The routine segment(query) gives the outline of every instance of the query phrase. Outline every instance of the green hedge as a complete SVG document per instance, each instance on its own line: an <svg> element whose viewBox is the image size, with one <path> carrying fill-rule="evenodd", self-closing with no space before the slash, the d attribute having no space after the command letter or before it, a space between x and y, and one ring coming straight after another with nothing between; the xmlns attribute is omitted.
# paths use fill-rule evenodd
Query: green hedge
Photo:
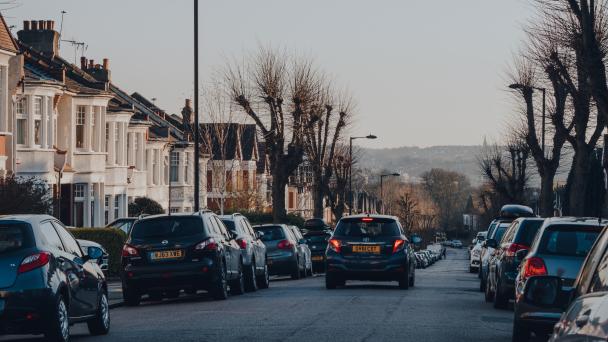
<svg viewBox="0 0 608 342"><path fill-rule="evenodd" d="M127 235L122 231L118 229L108 228L76 228L70 230L77 239L89 240L98 243L104 247L109 255L108 275L115 276L119 275L121 260L122 249Z"/></svg>

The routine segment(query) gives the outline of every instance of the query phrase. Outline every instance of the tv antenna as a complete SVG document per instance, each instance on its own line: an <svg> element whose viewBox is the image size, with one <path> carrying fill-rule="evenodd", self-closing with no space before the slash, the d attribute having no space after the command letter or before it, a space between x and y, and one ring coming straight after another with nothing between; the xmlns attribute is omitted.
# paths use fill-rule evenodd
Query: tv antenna
<svg viewBox="0 0 608 342"><path fill-rule="evenodd" d="M63 10L61 12L61 20L60 24L59 39L60 39L58 43L58 47L60 48L62 32L63 26L64 16L67 12Z"/></svg>
<svg viewBox="0 0 608 342"><path fill-rule="evenodd" d="M76 65L78 52L80 49L80 55L83 56L88 46L85 42L81 42L73 40L59 40L61 41L72 44L74 48L74 64Z"/></svg>

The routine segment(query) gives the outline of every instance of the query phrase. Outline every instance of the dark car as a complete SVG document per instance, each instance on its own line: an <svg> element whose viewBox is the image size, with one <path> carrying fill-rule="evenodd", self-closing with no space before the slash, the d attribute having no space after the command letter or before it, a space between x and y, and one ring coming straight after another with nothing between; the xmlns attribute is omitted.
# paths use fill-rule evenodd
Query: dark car
<svg viewBox="0 0 608 342"><path fill-rule="evenodd" d="M244 272L246 291L254 291L260 288L269 288L269 273L267 264L266 247L260 238L261 234L255 231L245 216L238 214L226 215L219 217L229 230L236 235L236 241L241 249L243 258Z"/></svg>
<svg viewBox="0 0 608 342"><path fill-rule="evenodd" d="M48 341L69 341L70 325L81 322L87 322L90 334L98 335L107 334L110 328L110 317L106 281L103 273L95 261L103 252L95 247L89 247L84 253L76 240L60 222L50 216L44 215L0 216L0 296L0 334L43 334Z"/></svg>
<svg viewBox="0 0 608 342"><path fill-rule="evenodd" d="M506 308L510 299L514 299L514 293L515 279L517 275L520 261L515 258L515 254L520 250L529 250L536 235L545 219L538 218L519 218L513 222L504 234L501 241L493 239L487 241L487 244L495 249L494 255L490 262L489 268L488 279L486 286L486 298L493 300L495 308Z"/></svg>
<svg viewBox="0 0 608 342"><path fill-rule="evenodd" d="M333 289L339 286L344 286L347 280L398 281L400 288L406 289L414 285L416 262L413 250L403 232L402 226L396 217L381 215L356 215L343 218L339 221L329 242L326 254L327 262L326 278L326 289Z"/></svg>
<svg viewBox="0 0 608 342"><path fill-rule="evenodd" d="M126 217L128 218L120 218L115 220L107 225L106 224L106 228L113 228L122 230L124 233L128 235L133 225L138 219L139 218L130 217Z"/></svg>
<svg viewBox="0 0 608 342"><path fill-rule="evenodd" d="M325 272L325 253L327 246L328 241L331 236L331 231L305 231L303 235L306 240L309 247L311 251L311 258L314 271L319 272Z"/></svg>
<svg viewBox="0 0 608 342"><path fill-rule="evenodd" d="M299 250L299 254L304 257L304 273L301 275L304 277L313 275L313 268L311 252L309 245L308 247L308 242L303 236L300 230L297 226L289 225L288 224L288 228L290 228L291 232L294 236L295 240L297 241L297 245Z"/></svg>
<svg viewBox="0 0 608 342"><path fill-rule="evenodd" d="M195 293L199 290L206 290L216 299L227 299L229 285L231 294L240 294L244 293L243 257L240 248L235 239L236 236L227 229L218 216L209 211L202 211L193 213L149 216L138 220L132 228L122 252L122 269L121 274L124 300L127 305L138 305L143 294L147 294L153 299L160 299L164 297L174 298L179 296L180 291L184 290L188 293Z"/></svg>
<svg viewBox="0 0 608 342"><path fill-rule="evenodd" d="M325 231L331 231L331 228L323 219L319 218L312 218L314 219L309 219L304 222L304 226L303 227L305 231L316 231L320 232Z"/></svg>
<svg viewBox="0 0 608 342"><path fill-rule="evenodd" d="M254 229L262 233L261 239L266 247L270 275L289 275L294 279L299 279L305 271L305 255L302 254L302 250L298 248L298 242L287 225L281 224L269 224L265 225L254 226Z"/></svg>
<svg viewBox="0 0 608 342"><path fill-rule="evenodd" d="M529 278L536 276L556 276L564 286L572 287L584 261L589 251L595 242L606 221L600 223L597 218L548 218L544 222L536 236L530 250L521 250L516 253L516 258L523 261L516 279L513 334L514 341L527 341L532 331L537 335L549 334L564 309L543 305L538 305L534 302L526 300L524 296Z"/></svg>

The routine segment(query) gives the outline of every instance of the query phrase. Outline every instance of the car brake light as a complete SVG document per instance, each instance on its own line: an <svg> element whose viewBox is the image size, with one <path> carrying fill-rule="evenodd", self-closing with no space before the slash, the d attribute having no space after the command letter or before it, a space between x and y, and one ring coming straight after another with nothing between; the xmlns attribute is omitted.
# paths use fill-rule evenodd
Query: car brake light
<svg viewBox="0 0 608 342"><path fill-rule="evenodd" d="M337 253L340 253L341 251L341 243L339 240L331 238L328 242L328 246L329 248Z"/></svg>
<svg viewBox="0 0 608 342"><path fill-rule="evenodd" d="M49 262L50 258L50 253L46 252L38 252L40 253L33 254L23 259L18 269L18 274L24 273L43 266Z"/></svg>
<svg viewBox="0 0 608 342"><path fill-rule="evenodd" d="M541 258L537 257L531 257L526 259L523 268L523 273L525 279L532 276L538 276L547 275L547 270L544 262Z"/></svg>
<svg viewBox="0 0 608 342"><path fill-rule="evenodd" d="M399 239L394 241L393 249L393 253L395 253L403 249L404 249L405 245L405 240L403 240Z"/></svg>
<svg viewBox="0 0 608 342"><path fill-rule="evenodd" d="M365 217L360 220L363 222L367 222L365 223L369 222L372 222L373 220L373 218L369 217Z"/></svg>
<svg viewBox="0 0 608 342"><path fill-rule="evenodd" d="M127 244L126 243L123 247L122 252L122 257L131 257L138 256L139 254L138 250L134 247Z"/></svg>
<svg viewBox="0 0 608 342"><path fill-rule="evenodd" d="M213 251L217 250L218 246L216 242L213 238L210 238L201 242L195 246L195 250Z"/></svg>
<svg viewBox="0 0 608 342"><path fill-rule="evenodd" d="M505 253L506 256L510 257L514 257L516 253L520 250L529 250L529 247L525 245L515 243L511 243L508 247Z"/></svg>
<svg viewBox="0 0 608 342"><path fill-rule="evenodd" d="M237 239L236 241L240 248L242 249L246 249L247 247L247 242L243 239Z"/></svg>
<svg viewBox="0 0 608 342"><path fill-rule="evenodd" d="M277 244L277 248L282 249L290 249L294 246L293 245L290 241L286 240L282 240Z"/></svg>

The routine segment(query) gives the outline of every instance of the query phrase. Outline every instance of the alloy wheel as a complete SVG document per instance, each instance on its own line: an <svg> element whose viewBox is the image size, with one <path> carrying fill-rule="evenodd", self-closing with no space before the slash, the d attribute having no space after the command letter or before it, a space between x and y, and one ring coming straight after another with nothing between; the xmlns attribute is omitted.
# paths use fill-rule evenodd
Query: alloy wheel
<svg viewBox="0 0 608 342"><path fill-rule="evenodd" d="M57 310L57 316L60 329L61 336L64 342L65 341L69 340L69 321L67 309L63 299L60 299L58 305Z"/></svg>

